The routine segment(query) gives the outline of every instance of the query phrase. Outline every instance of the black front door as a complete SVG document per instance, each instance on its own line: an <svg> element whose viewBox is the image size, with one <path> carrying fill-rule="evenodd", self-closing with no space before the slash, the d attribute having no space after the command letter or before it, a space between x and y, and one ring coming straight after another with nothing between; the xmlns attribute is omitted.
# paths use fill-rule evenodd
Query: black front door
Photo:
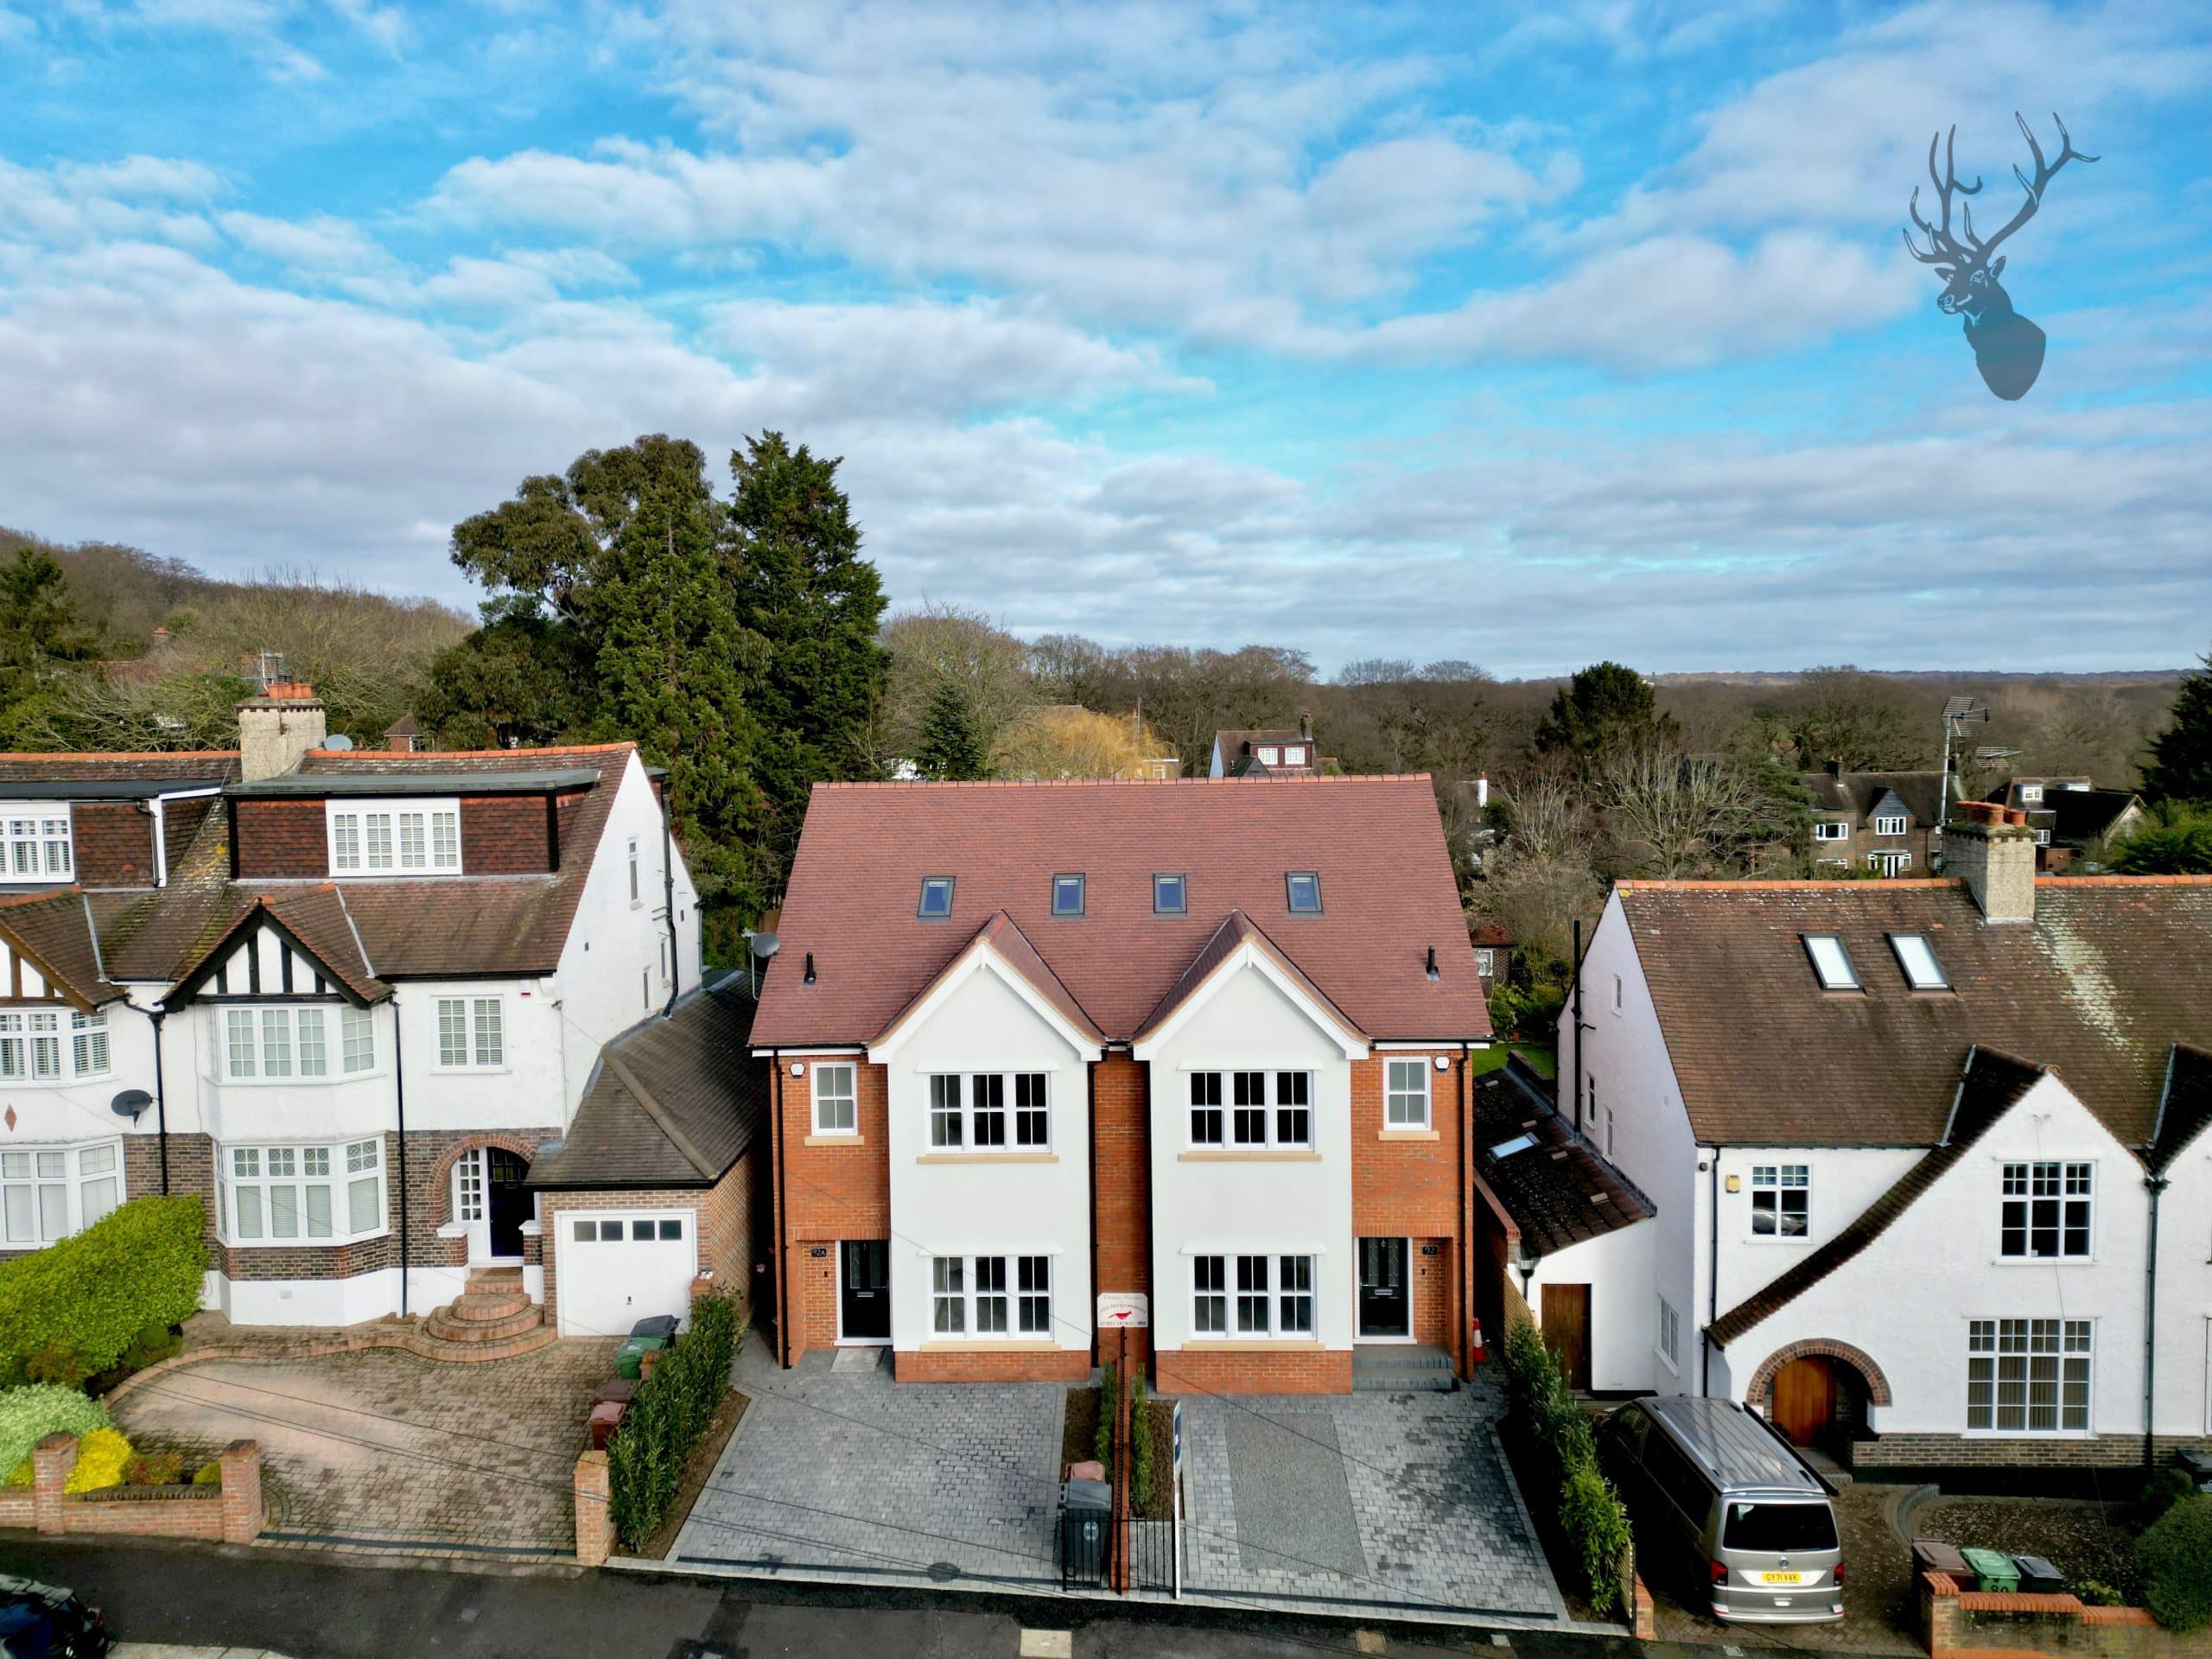
<svg viewBox="0 0 2212 1659"><path fill-rule="evenodd" d="M847 1340L887 1340L891 1333L891 1311L887 1280L888 1256L887 1240L846 1241L840 1245L841 1336Z"/></svg>
<svg viewBox="0 0 2212 1659"><path fill-rule="evenodd" d="M523 1255L521 1226L532 1217L532 1198L524 1185L529 1165L517 1154L497 1147L486 1150L486 1194L490 1251L493 1255L519 1257Z"/></svg>
<svg viewBox="0 0 2212 1659"><path fill-rule="evenodd" d="M1410 1334L1410 1313L1407 1282L1407 1241L1402 1238L1365 1238L1360 1239L1359 1335L1366 1338L1402 1337Z"/></svg>

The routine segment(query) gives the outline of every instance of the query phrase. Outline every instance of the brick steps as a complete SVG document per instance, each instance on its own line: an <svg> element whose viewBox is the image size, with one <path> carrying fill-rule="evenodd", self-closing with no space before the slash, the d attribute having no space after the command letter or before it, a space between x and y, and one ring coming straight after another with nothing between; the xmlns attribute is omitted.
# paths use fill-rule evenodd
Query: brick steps
<svg viewBox="0 0 2212 1659"><path fill-rule="evenodd" d="M1352 1386L1355 1392L1453 1392L1458 1387L1448 1354L1441 1349L1425 1346L1356 1346L1354 1350Z"/></svg>
<svg viewBox="0 0 2212 1659"><path fill-rule="evenodd" d="M454 1307L437 1309L424 1321L424 1332L443 1342L463 1344L497 1342L540 1328L543 1322L543 1309L527 1302L520 1308L490 1317L461 1313Z"/></svg>
<svg viewBox="0 0 2212 1659"><path fill-rule="evenodd" d="M500 1358L547 1346L558 1334L544 1326L543 1307L531 1301L524 1287L520 1268L485 1268L470 1273L463 1295L430 1314L414 1339L401 1344L429 1358L460 1358L471 1351L497 1349Z"/></svg>

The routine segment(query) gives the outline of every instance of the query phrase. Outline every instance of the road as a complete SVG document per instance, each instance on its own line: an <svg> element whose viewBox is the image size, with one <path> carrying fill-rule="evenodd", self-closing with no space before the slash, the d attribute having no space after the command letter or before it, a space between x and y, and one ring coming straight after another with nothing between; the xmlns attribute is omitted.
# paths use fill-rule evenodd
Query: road
<svg viewBox="0 0 2212 1659"><path fill-rule="evenodd" d="M1074 1659L1302 1659L1378 1653L1413 1659L1480 1652L1503 1659L1637 1659L1645 1651L1627 1640L1515 1631L1504 1649L1486 1634L1376 1625L1363 1638L1347 1624L1178 1610L1124 1609L1051 1600L746 1583L723 1585L610 1573L468 1573L385 1566L332 1556L118 1541L50 1541L15 1535L0 1539L0 1571L68 1585L104 1609L118 1640L267 1649L300 1659L848 1659L880 1654L906 1659L1017 1659L1024 1629L1071 1631ZM1719 1659L1716 1649L1681 1651Z"/></svg>

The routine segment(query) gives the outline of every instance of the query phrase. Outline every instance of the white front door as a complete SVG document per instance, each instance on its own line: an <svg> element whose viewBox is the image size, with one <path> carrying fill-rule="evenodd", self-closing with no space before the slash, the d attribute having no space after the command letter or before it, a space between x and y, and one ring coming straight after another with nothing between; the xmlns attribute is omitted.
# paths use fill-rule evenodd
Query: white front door
<svg viewBox="0 0 2212 1659"><path fill-rule="evenodd" d="M556 1230L555 1290L561 1336L626 1336L639 1319L664 1313L688 1318L690 1285L697 1272L696 1211L562 1212Z"/></svg>

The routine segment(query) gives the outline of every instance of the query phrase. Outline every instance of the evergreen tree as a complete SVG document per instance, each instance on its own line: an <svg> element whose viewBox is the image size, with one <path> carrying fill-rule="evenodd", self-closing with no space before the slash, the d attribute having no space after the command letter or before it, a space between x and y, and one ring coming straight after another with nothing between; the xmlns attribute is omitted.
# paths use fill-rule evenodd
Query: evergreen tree
<svg viewBox="0 0 2212 1659"><path fill-rule="evenodd" d="M1594 761L1651 739L1673 740L1680 729L1673 716L1657 712L1654 688L1633 670L1615 662L1604 661L1576 672L1555 696L1535 733L1535 746L1540 753L1558 757L1580 772Z"/></svg>
<svg viewBox="0 0 2212 1659"><path fill-rule="evenodd" d="M2142 767L2143 795L2152 804L2172 801L2212 802L2212 654L2207 654L2198 669L2183 675L2167 728L2151 740L2150 756Z"/></svg>
<svg viewBox="0 0 2212 1659"><path fill-rule="evenodd" d="M29 746L51 712L60 682L96 657L98 642L93 632L79 620L60 563L42 549L23 544L0 568L0 741L16 747Z"/></svg>
<svg viewBox="0 0 2212 1659"><path fill-rule="evenodd" d="M920 741L914 762L925 777L933 781L978 780L988 775L988 749L982 729L969 694L956 679L942 678L931 696L921 726Z"/></svg>
<svg viewBox="0 0 2212 1659"><path fill-rule="evenodd" d="M839 460L814 455L804 444L793 451L781 434L770 430L731 455L735 487L722 540L739 622L763 642L764 662L748 687L747 705L761 728L752 769L766 802L759 874L771 892L779 891L798 841L811 787L817 781L866 776L861 740L884 699L887 657L876 639L885 602L876 569L860 556L861 534L835 477Z"/></svg>

